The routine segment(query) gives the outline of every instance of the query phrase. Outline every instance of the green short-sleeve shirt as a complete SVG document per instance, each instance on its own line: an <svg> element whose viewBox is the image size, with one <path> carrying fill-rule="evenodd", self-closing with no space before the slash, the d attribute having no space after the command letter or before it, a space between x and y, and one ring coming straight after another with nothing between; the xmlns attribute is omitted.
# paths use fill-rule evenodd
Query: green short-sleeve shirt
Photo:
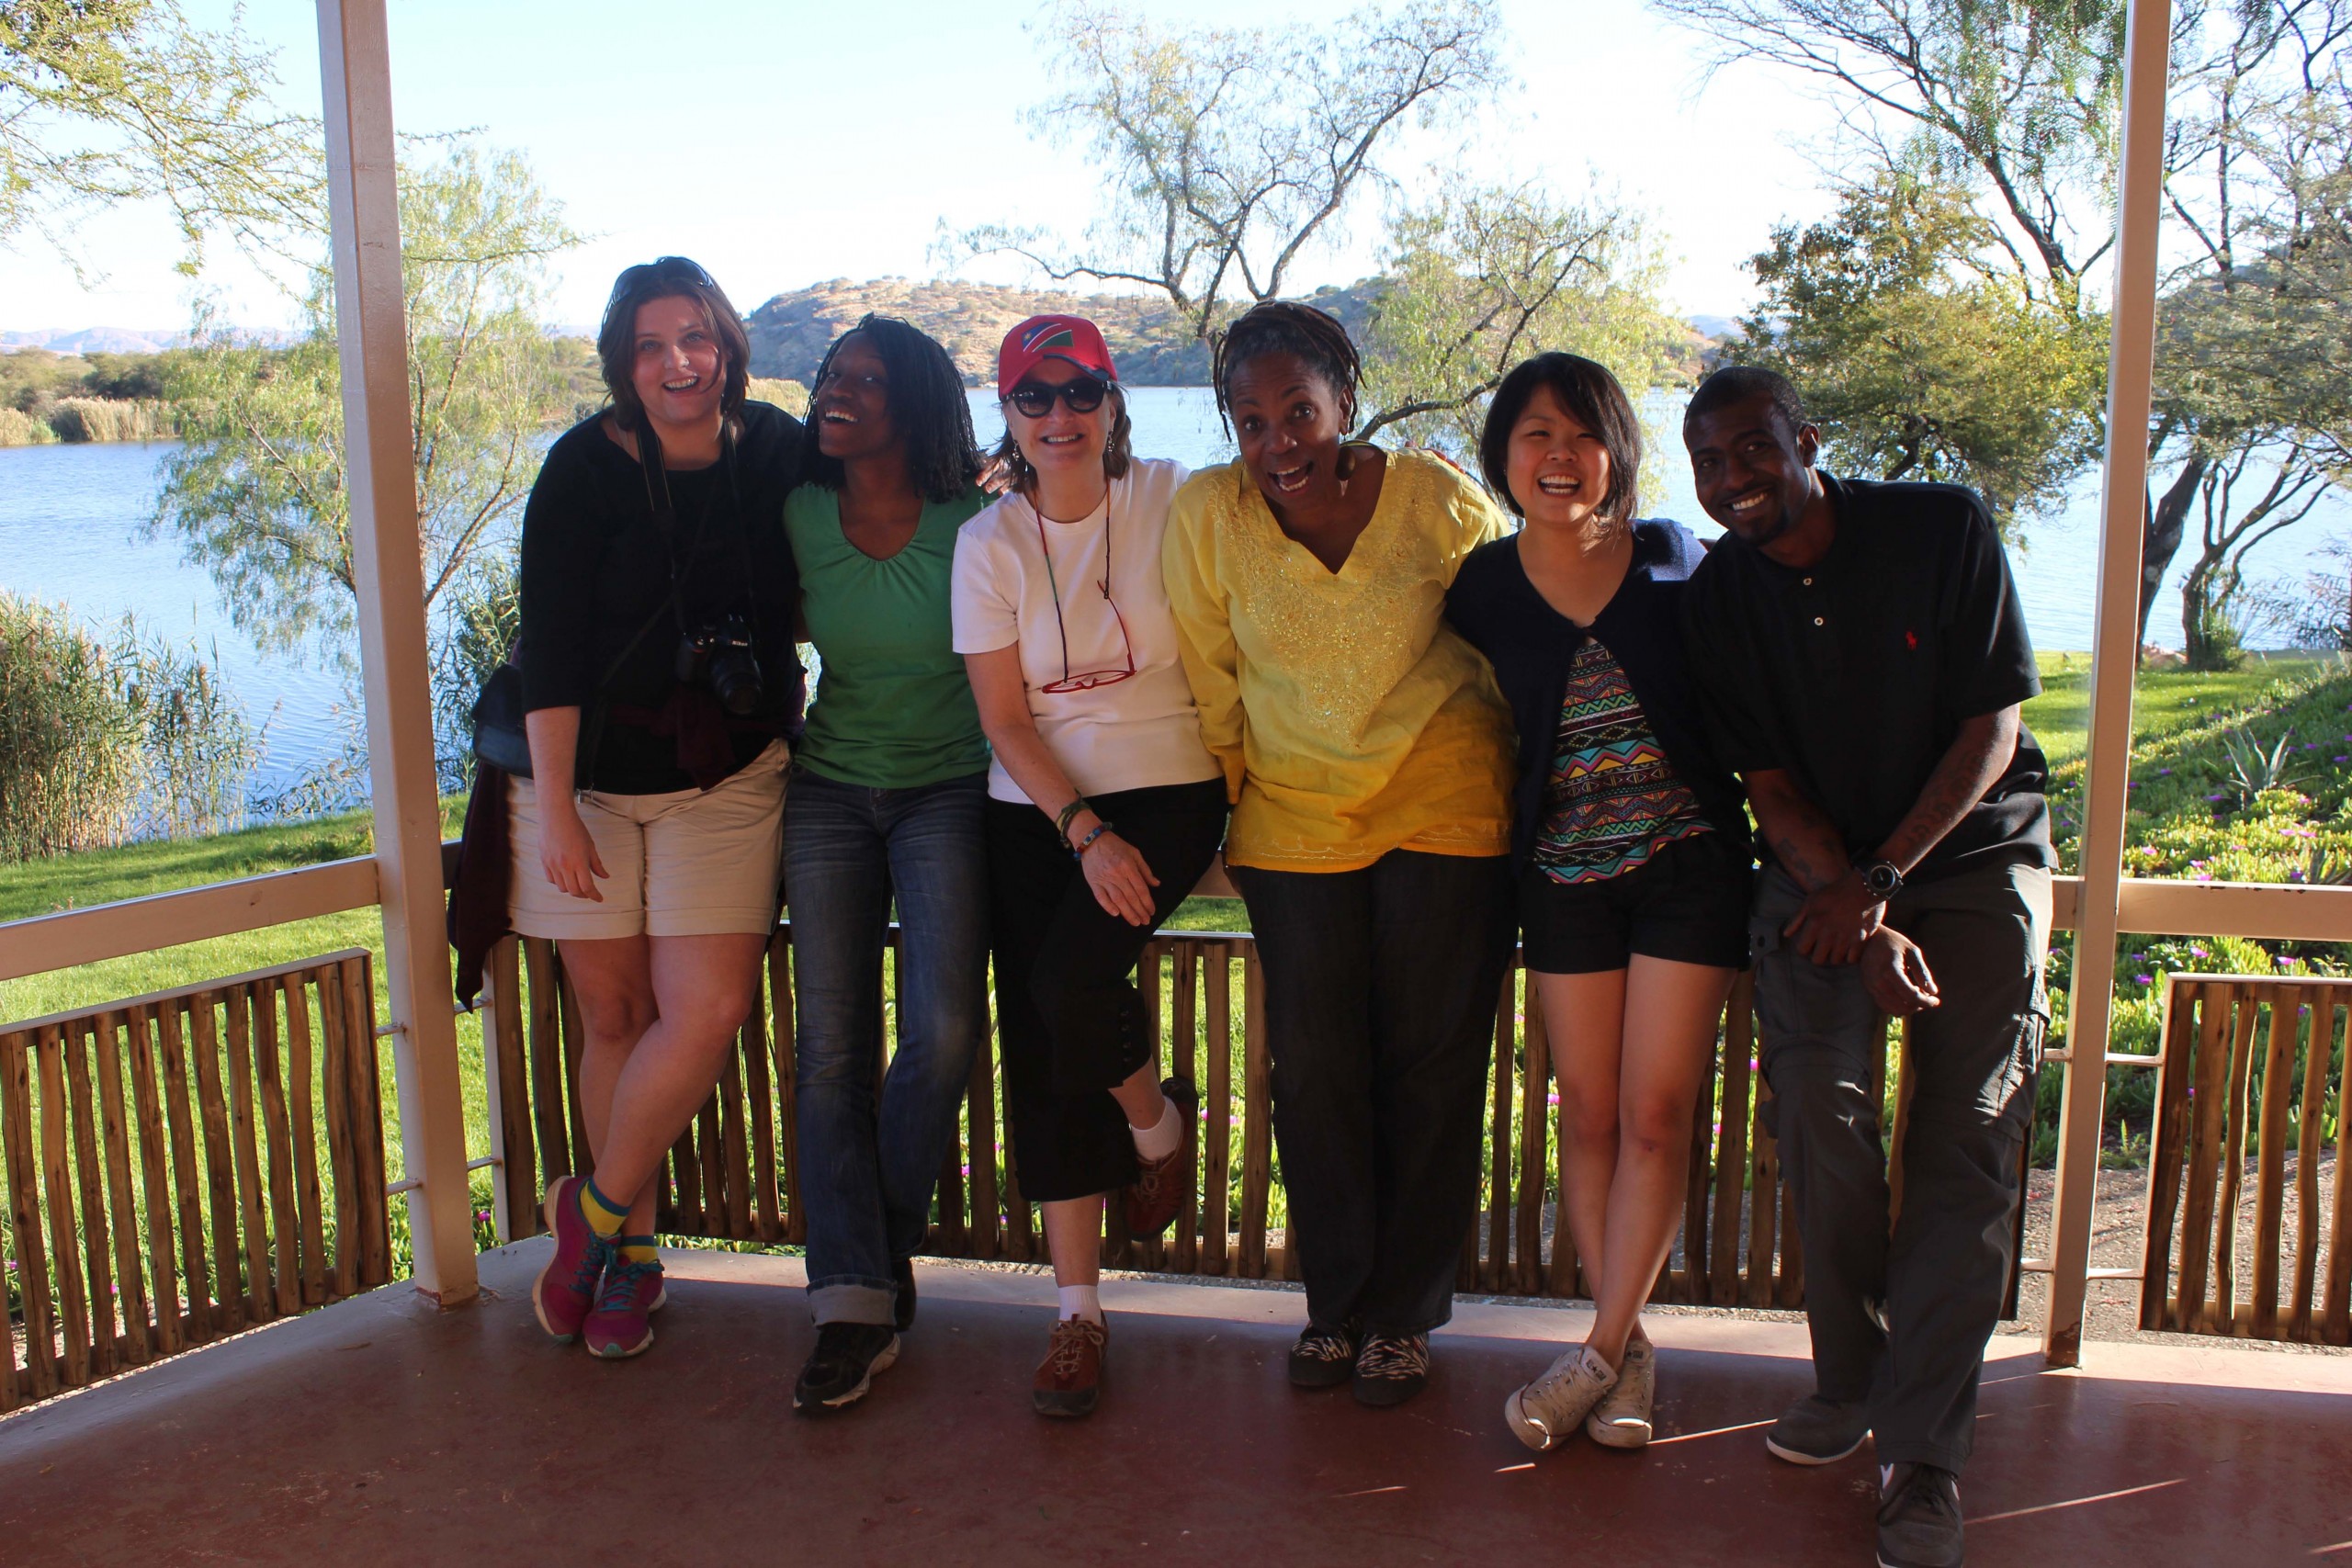
<svg viewBox="0 0 2352 1568"><path fill-rule="evenodd" d="M799 570L805 624L822 667L796 760L824 778L871 788L914 788L985 770L990 758L963 660L951 648L951 584L957 532L989 499L975 486L949 502L926 502L911 540L895 556L877 561L849 543L841 527L838 491L806 483L792 491L785 505L785 525Z"/></svg>

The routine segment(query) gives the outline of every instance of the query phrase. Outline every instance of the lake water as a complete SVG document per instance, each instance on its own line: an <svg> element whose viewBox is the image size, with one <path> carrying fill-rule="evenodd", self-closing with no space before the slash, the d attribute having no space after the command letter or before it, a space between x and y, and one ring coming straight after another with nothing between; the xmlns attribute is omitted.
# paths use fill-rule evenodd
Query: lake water
<svg viewBox="0 0 2352 1568"><path fill-rule="evenodd" d="M135 611L149 630L216 657L223 677L264 733L265 757L253 786L256 796L284 789L341 749L349 724L347 680L332 649L311 647L289 654L265 650L232 626L223 596L204 570L183 562L176 539L146 534L163 462L174 448L160 443L0 448L0 589L65 607L102 630ZM2042 650L2088 649L2097 570L2098 475L2092 474L2056 517L2030 520L2014 562L2031 637ZM1136 452L1202 467L1229 459L1232 452L1205 389L1136 389L1130 397ZM2258 553L2259 575L2300 576L2302 552L2314 550L2346 521L2344 507L2332 500L2290 536ZM1679 451L1669 451L1653 471L1652 514L1679 518L1705 537L1720 532L1698 510ZM2177 583L2188 563L2186 551L2177 559L2153 618L2151 640L2179 646ZM993 444L1003 427L991 392L970 393L976 429L985 446ZM1672 404L1661 399L1650 412L1670 414Z"/></svg>

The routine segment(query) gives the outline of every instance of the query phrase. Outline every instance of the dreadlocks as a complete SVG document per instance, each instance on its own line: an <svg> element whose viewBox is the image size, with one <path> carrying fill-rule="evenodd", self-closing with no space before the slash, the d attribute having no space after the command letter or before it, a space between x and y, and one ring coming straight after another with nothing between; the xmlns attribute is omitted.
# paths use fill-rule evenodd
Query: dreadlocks
<svg viewBox="0 0 2352 1568"><path fill-rule="evenodd" d="M1221 417L1230 435L1229 381L1235 369L1270 353L1294 354L1324 378L1340 401L1342 431L1354 427L1362 373L1362 360L1344 326L1330 314L1307 304L1266 300L1250 309L1213 339L1212 379Z"/></svg>
<svg viewBox="0 0 2352 1568"><path fill-rule="evenodd" d="M963 382L949 354L938 342L901 319L869 313L831 344L818 370L811 389L821 388L842 346L854 335L861 335L883 361L888 378L887 403L893 425L904 439L909 478L928 502L944 502L957 499L975 480L982 469ZM818 422L811 418L807 427L804 474L808 480L838 491L845 482L842 462L820 452L817 439Z"/></svg>

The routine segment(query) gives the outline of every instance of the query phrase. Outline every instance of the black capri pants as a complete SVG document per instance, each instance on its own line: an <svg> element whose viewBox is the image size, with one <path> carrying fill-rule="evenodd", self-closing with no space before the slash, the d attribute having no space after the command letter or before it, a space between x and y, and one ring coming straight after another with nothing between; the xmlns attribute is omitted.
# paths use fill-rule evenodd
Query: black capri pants
<svg viewBox="0 0 2352 1568"><path fill-rule="evenodd" d="M1089 796L1096 814L1138 851L1159 880L1152 925L1136 927L1103 909L1046 815L1031 804L987 800L985 819L999 1036L1013 1163L1022 1196L1035 1202L1075 1199L1121 1189L1135 1180L1136 1163L1127 1121L1108 1091L1158 1055L1158 1041L1147 1035L1140 995L1131 977L1146 942L1201 879L1223 840L1227 809L1224 780L1198 782Z"/></svg>

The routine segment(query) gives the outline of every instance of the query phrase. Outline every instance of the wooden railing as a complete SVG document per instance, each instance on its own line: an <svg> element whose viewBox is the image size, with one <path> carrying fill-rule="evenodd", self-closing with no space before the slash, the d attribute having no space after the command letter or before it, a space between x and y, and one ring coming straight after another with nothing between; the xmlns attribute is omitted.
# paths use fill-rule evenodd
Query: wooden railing
<svg viewBox="0 0 2352 1568"><path fill-rule="evenodd" d="M0 1127L8 1184L6 1257L12 1311L22 1335L0 1363L0 1411L386 1282L390 1270L383 1130L367 950L356 949L12 1026L0 1036Z"/></svg>
<svg viewBox="0 0 2352 1568"><path fill-rule="evenodd" d="M1166 1238L1130 1239L1111 1210L1102 1249L1105 1266L1225 1278L1296 1278L1280 1216L1261 971L1248 935L1163 933L1146 951L1143 991L1170 1071L1201 1088L1200 1157L1188 1200ZM1793 1308L1803 1303L1803 1261L1773 1139L1758 1114L1770 1092L1755 1068L1750 992L1744 976L1726 1010L1713 1091L1697 1107L1680 1241L1652 1292L1654 1301ZM795 1161L792 946L788 926L771 942L761 997L713 1095L666 1161L659 1225L667 1234L772 1243L801 1243L807 1235ZM498 1172L497 1222L502 1237L537 1234L544 1183L589 1163L576 1092L581 1038L577 1011L552 942L511 937L493 953L482 1012ZM1489 1175L1457 1280L1461 1291L1566 1298L1585 1295L1567 1227L1553 1224L1560 1148L1548 1043L1539 1009L1517 972L1498 997L1486 1137ZM1002 1118L991 1053L982 1053L971 1070L961 1135L943 1171L932 1253L1030 1262L1045 1256L1012 1158L999 1142ZM1873 1082L1899 1152L1905 1121L1898 1041Z"/></svg>
<svg viewBox="0 0 2352 1568"><path fill-rule="evenodd" d="M2140 1316L2143 1328L2341 1345L2352 1344L2352 1065L2345 1045L2345 1013L2352 1005L2352 981L2174 974L2166 982ZM2328 1116L2335 1117L2333 1194L2322 1190ZM2291 1190L2294 1213L2292 1269L2288 1269L2288 1200ZM2241 1216L2249 1177L2255 1196L2250 1225Z"/></svg>

